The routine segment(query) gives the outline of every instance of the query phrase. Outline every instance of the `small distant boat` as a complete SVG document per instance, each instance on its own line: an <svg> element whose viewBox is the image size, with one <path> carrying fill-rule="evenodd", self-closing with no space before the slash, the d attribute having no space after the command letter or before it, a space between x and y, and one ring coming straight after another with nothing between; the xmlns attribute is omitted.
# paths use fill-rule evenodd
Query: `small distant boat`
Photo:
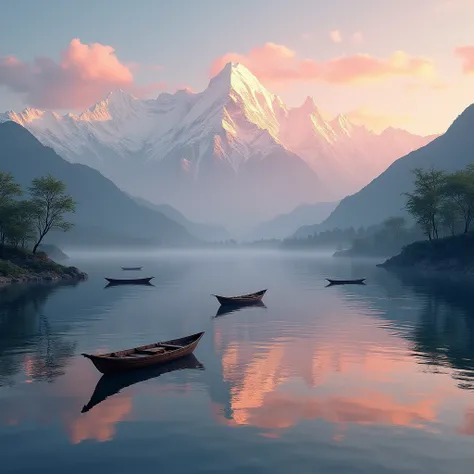
<svg viewBox="0 0 474 474"><path fill-rule="evenodd" d="M143 268L142 266L134 267L123 267L122 265L121 269L124 271L139 271Z"/></svg>
<svg viewBox="0 0 474 474"><path fill-rule="evenodd" d="M364 283L366 279L364 278L360 279L356 279L342 280L326 279L329 283L331 285L336 285L355 284L364 284Z"/></svg>
<svg viewBox="0 0 474 474"><path fill-rule="evenodd" d="M128 284L149 284L150 282L154 277L141 278L129 279L117 279L105 277L105 278L111 285Z"/></svg>
<svg viewBox="0 0 474 474"><path fill-rule="evenodd" d="M97 355L82 353L83 356L90 359L94 365L101 373L105 374L147 367L166 363L183 357L192 354L205 332L201 332L186 337L137 347L121 351Z"/></svg>
<svg viewBox="0 0 474 474"><path fill-rule="evenodd" d="M213 294L212 296L216 297L221 305L242 305L253 304L256 302L261 301L263 297L267 291L267 288L258 292L249 294L231 297L227 297Z"/></svg>

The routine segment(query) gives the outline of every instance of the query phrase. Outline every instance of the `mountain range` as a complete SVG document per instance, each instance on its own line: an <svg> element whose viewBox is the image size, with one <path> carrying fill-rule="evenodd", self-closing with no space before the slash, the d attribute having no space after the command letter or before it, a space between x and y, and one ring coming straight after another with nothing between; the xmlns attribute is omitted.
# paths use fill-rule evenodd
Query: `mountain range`
<svg viewBox="0 0 474 474"><path fill-rule="evenodd" d="M345 198L326 220L321 225L313 227L313 232L327 229L366 226L378 224L390 216L408 216L404 208L406 199L402 194L413 190L413 170L417 168L428 169L432 167L450 172L463 169L469 164L474 163L474 103L459 115L446 132L425 146L408 154L394 162L388 169L357 193Z"/></svg>
<svg viewBox="0 0 474 474"><path fill-rule="evenodd" d="M192 245L200 242L181 225L161 213L140 205L122 191L111 181L103 176L97 171L84 165L70 163L60 157L50 148L42 145L29 131L12 121L0 124L0 170L11 173L16 181L26 191L32 180L49 173L66 184L68 192L77 203L76 212L68 217L76 226L68 233L50 233L45 241L52 243L89 246L94 245L136 245L173 246Z"/></svg>
<svg viewBox="0 0 474 474"><path fill-rule="evenodd" d="M41 143L52 148L68 161L87 165L98 170L125 191L155 204L168 204L178 209L195 221L220 223L234 229L252 225L290 211L300 204L336 200L359 189L384 170L397 158L430 142L434 137L422 137L392 128L377 134L362 126L353 125L343 114L330 121L324 120L312 98L307 98L302 107L288 108L279 97L269 92L246 67L240 64L228 63L201 94L182 89L174 94L164 93L152 100L140 100L120 90L112 92L104 99L82 113L61 115L50 111L27 109L19 113L11 111L0 115L0 122L10 120L27 128Z"/></svg>

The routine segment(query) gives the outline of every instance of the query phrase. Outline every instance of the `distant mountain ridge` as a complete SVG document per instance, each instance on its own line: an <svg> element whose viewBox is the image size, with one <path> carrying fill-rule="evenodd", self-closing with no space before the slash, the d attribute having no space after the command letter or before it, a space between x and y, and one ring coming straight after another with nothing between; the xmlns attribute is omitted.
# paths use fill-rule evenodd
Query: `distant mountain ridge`
<svg viewBox="0 0 474 474"><path fill-rule="evenodd" d="M161 94L157 99L139 100L120 90L110 93L106 98L82 113L61 116L53 112L31 109L18 113L12 111L0 115L0 120L12 120L27 128L43 143L71 162L82 163L97 169L127 192L155 203L166 202L197 222L213 221L236 227L249 226L287 212L304 203L335 200L358 190L400 156L429 142L433 137L420 137L401 130L390 129L379 135L352 123L342 115L330 122L324 120L312 99L308 98L301 107L288 108L278 96L266 90L252 73L241 64L229 63L210 82L206 90L197 94L184 90L171 94Z"/></svg>
<svg viewBox="0 0 474 474"><path fill-rule="evenodd" d="M230 236L228 232L223 226L201 223L196 223L189 220L180 212L176 209L166 204L154 204L141 198L134 197L133 199L139 204L161 213L184 227L191 235L195 236L204 241L211 242L221 242L230 239Z"/></svg>
<svg viewBox="0 0 474 474"><path fill-rule="evenodd" d="M56 154L54 150L43 145L27 130L14 122L0 123L0 170L12 173L15 180L26 190L33 179L49 173L66 184L68 192L77 203L76 213L68 217L76 225L71 232L48 235L47 242L67 243L76 245L115 244L142 244L174 246L197 244L197 239L189 234L182 226L160 213L139 205L130 198L108 179L92 168L79 164L71 164Z"/></svg>
<svg viewBox="0 0 474 474"><path fill-rule="evenodd" d="M280 215L269 221L262 223L256 227L246 236L246 240L275 239L282 239L290 237L299 229L303 226L311 224L318 224L325 220L337 206L339 202L323 202L310 205L311 204L302 205L297 207L290 213Z"/></svg>
<svg viewBox="0 0 474 474"><path fill-rule="evenodd" d="M323 229L357 227L378 224L390 216L408 215L404 209L405 201L403 193L410 192L413 188L414 177L412 171L416 168L428 169L432 167L449 172L460 170L474 162L474 103L460 114L446 132L425 146L408 154L393 163L388 169L357 193L345 198L334 211L317 229Z"/></svg>

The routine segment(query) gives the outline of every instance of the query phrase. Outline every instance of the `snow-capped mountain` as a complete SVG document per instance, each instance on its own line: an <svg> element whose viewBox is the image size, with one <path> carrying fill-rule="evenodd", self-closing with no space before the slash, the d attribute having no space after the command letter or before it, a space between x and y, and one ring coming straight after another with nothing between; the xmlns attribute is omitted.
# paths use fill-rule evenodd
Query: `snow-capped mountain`
<svg viewBox="0 0 474 474"><path fill-rule="evenodd" d="M0 121L11 120L23 125L41 141L69 161L83 163L99 170L126 191L157 203L165 202L177 207L194 219L220 221L226 224L251 224L290 210L301 203L340 198L361 188L400 156L427 143L430 139L391 129L378 136L363 127L352 125L343 115L330 122L325 122L311 97L299 108L288 108L279 97L266 90L252 73L241 64L229 63L210 82L206 90L196 95L184 89L172 94L165 93L152 100L140 100L120 90L111 93L103 100L81 114L59 115L53 112L26 108L22 113L8 112L0 115Z"/></svg>

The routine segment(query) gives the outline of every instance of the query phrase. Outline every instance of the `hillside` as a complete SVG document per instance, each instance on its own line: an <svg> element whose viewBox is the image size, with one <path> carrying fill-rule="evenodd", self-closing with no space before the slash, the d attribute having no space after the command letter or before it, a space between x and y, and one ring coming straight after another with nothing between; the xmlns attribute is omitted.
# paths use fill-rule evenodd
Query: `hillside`
<svg viewBox="0 0 474 474"><path fill-rule="evenodd" d="M289 213L279 215L270 221L264 222L254 228L246 237L247 240L272 239L282 239L292 236L297 230L306 225L313 225L318 224L328 217L331 212L336 208L338 202L322 202L320 203L303 205L299 206Z"/></svg>
<svg viewBox="0 0 474 474"><path fill-rule="evenodd" d="M50 148L43 145L26 129L13 122L0 123L0 170L12 173L16 181L26 189L34 178L45 175L49 173L66 183L68 191L77 203L76 213L70 217L77 226L69 233L50 237L47 241L58 241L63 244L70 242L86 245L95 245L103 234L115 236L117 245L123 242L148 242L157 245L182 245L191 244L196 241L183 227L162 214L140 206L100 173L86 166L65 161ZM106 239L100 243L107 244Z"/></svg>
<svg viewBox="0 0 474 474"><path fill-rule="evenodd" d="M342 200L338 207L321 225L321 229L356 227L377 224L391 216L403 215L404 211L405 200L402 193L411 191L413 186L413 177L412 170L417 167L425 169L432 167L450 172L459 170L474 162L474 104L466 109L453 123L446 133L418 150L414 151L394 162L388 169L357 193Z"/></svg>
<svg viewBox="0 0 474 474"><path fill-rule="evenodd" d="M154 204L144 199L135 197L133 199L139 204L155 211L159 212L167 217L183 226L190 234L204 241L211 242L215 242L227 240L230 236L226 229L222 226L202 223L195 223L186 218L181 212L169 205L165 204Z"/></svg>

